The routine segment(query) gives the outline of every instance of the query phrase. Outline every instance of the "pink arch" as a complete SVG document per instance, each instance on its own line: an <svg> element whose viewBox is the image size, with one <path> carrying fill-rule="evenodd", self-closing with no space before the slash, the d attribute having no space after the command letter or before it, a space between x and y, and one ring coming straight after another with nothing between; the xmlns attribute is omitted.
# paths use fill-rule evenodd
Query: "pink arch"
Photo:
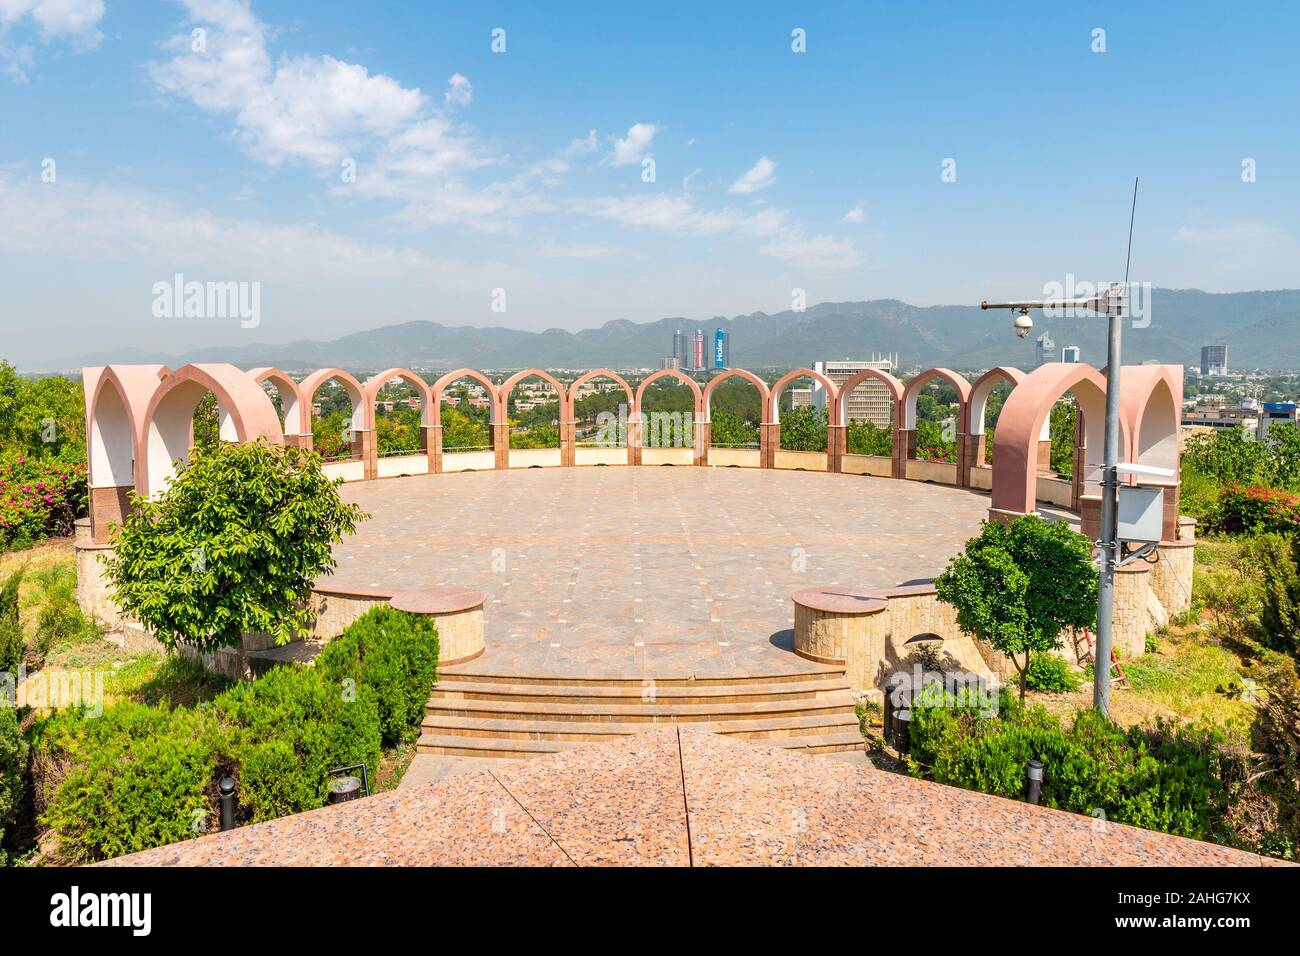
<svg viewBox="0 0 1300 956"><path fill-rule="evenodd" d="M311 373L299 383L302 408L300 419L301 434L311 434L312 430L311 414L314 396L320 387L329 379L336 379L343 385L353 405L352 426L353 430L369 430L373 428L373 411L365 400L363 387L359 381L349 373L339 368L324 368Z"/></svg>
<svg viewBox="0 0 1300 956"><path fill-rule="evenodd" d="M375 414L374 409L378 394L382 387L395 378L399 378L411 386L416 392L421 402L421 421L424 426L432 423L432 409L431 390L427 382L414 371L404 368L390 368L375 374L362 385L364 399L371 415Z"/></svg>
<svg viewBox="0 0 1300 956"><path fill-rule="evenodd" d="M1130 443L1128 449L1128 461L1173 469L1176 476L1179 470L1178 442L1183 388L1183 369L1180 365L1124 367L1121 392L1121 413L1127 425Z"/></svg>
<svg viewBox="0 0 1300 956"><path fill-rule="evenodd" d="M624 390L627 396L629 408L635 403L635 397L632 389L625 379L616 373L607 369L597 369L588 372L581 376L571 384L568 390L565 403L566 416L571 420L575 417L576 398L579 387L587 382L599 377L609 378L619 384Z"/></svg>
<svg viewBox="0 0 1300 956"><path fill-rule="evenodd" d="M1037 445L1047 424L1052 406L1067 392L1072 392L1084 416L1088 459L1085 463L1084 480L1095 485L1103 450L1104 410L1106 382L1101 373L1087 365L1067 363L1048 363L1029 374L1012 392L1003 408L995 435L992 483L992 505L995 510L1014 513L1031 513L1036 509ZM1128 447L1128 425L1122 421L1121 448Z"/></svg>
<svg viewBox="0 0 1300 956"><path fill-rule="evenodd" d="M229 364L189 364L166 376L153 394L144 417L143 453L136 460L136 485L143 496L155 496L163 491L167 482L174 473L174 461L188 459L194 409L206 391L214 393L221 411L221 438L245 443L264 437L274 444L283 444L284 438L279 419L269 397L246 373Z"/></svg>
<svg viewBox="0 0 1300 956"><path fill-rule="evenodd" d="M894 406L893 427L900 427L899 417L897 411L905 390L903 383L893 376L881 370L867 368L855 374L841 383L836 401L839 406L840 422L845 424L848 420L847 411L847 398L857 386L866 380L873 379L883 382L890 391Z"/></svg>
<svg viewBox="0 0 1300 956"><path fill-rule="evenodd" d="M303 420L302 411L305 403L298 383L286 372L278 368L270 367L260 367L248 371L248 374L256 384L271 382L276 388L280 396L281 406L284 416L284 430L286 435L310 434L310 421L308 421L306 432L301 431Z"/></svg>
<svg viewBox="0 0 1300 956"><path fill-rule="evenodd" d="M649 385L660 378L669 377L675 378L689 386L693 393L695 401L695 412L696 420L700 420L703 413L702 406L703 396L698 384L692 379L676 369L661 369L651 374L640 383L636 391L633 409L633 414L639 417L642 407L645 392Z"/></svg>
<svg viewBox="0 0 1300 956"><path fill-rule="evenodd" d="M915 415L916 401L922 387L935 378L941 379L953 387L958 393L958 403L957 424L960 431L965 430L967 412L971 386L965 378L946 368L933 368L923 371L909 380L902 397L903 417L902 428L913 430L916 426Z"/></svg>
<svg viewBox="0 0 1300 956"><path fill-rule="evenodd" d="M710 379L703 390L702 401L702 409L705 422L711 422L711 398L713 393L722 382L733 377L740 377L755 385L759 392L760 398L760 415L766 410L770 394L768 386L761 378L745 369L732 368Z"/></svg>
<svg viewBox="0 0 1300 956"><path fill-rule="evenodd" d="M441 426L441 405L443 393L447 386L462 378L471 378L483 385L489 396L490 425L498 423L499 393L497 386L481 372L467 368L462 368L443 375L435 381L430 390L432 402L432 424Z"/></svg>
<svg viewBox="0 0 1300 956"><path fill-rule="evenodd" d="M830 380L812 369L801 368L790 371L771 386L767 404L767 413L768 423L779 423L779 403L780 395L790 382L803 377L811 377L820 383L827 392L828 426L838 426L842 421L840 406L840 392Z"/></svg>
<svg viewBox="0 0 1300 956"><path fill-rule="evenodd" d="M967 405L967 416L966 429L969 434L981 435L985 432L984 415L988 398L993 388L1001 381L1009 382L1014 390L1025 378L1025 373L1016 368L1007 366L1000 366L991 369L983 374L975 383L971 390Z"/></svg>
<svg viewBox="0 0 1300 956"><path fill-rule="evenodd" d="M499 390L499 400L501 407L501 417L503 421L507 418L509 396L513 389L520 381L530 377L539 377L551 384L556 393L558 405L562 411L566 406L567 391L561 383L546 371L535 368L529 368L511 375L501 386Z"/></svg>

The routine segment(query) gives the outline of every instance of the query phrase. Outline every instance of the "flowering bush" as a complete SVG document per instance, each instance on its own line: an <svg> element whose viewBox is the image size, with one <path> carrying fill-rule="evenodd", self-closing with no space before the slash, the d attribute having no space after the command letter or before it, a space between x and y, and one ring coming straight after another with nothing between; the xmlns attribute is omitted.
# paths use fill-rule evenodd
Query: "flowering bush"
<svg viewBox="0 0 1300 956"><path fill-rule="evenodd" d="M1230 485L1220 491L1216 512L1211 521L1213 529L1229 533L1288 533L1300 530L1300 494L1259 486Z"/></svg>
<svg viewBox="0 0 1300 956"><path fill-rule="evenodd" d="M0 551L25 548L44 537L71 534L75 519L87 513L87 474L85 462L66 456L34 458L21 453L0 459Z"/></svg>

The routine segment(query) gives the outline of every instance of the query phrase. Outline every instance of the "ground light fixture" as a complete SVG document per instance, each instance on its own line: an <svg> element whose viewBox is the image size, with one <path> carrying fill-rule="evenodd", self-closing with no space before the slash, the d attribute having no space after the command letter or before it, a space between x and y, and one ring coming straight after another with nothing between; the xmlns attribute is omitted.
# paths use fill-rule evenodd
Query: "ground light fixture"
<svg viewBox="0 0 1300 956"><path fill-rule="evenodd" d="M1159 542L1159 532L1149 541L1150 511L1153 502L1163 502L1163 489L1127 488L1121 505L1120 474L1140 474L1173 477L1174 471L1119 461L1120 428L1121 348L1122 325L1127 309L1131 248L1138 184L1135 178L1124 281L1112 283L1092 296L1071 299L1010 301L998 303L981 302L981 309L1008 309L1016 313L1013 328L1018 338L1025 338L1032 327L1030 309L1071 309L1106 316L1108 323L1108 351L1106 373L1104 452L1101 485L1101 533L1096 545L1099 550L1099 576L1096 647L1094 653L1094 708L1109 717L1114 590L1115 569L1149 554ZM1126 511L1124 529L1134 535L1126 540L1137 542L1139 547L1131 552L1124 549L1121 532L1121 510ZM1144 520L1139 529L1132 519L1140 512ZM1135 498L1128 491L1139 493Z"/></svg>

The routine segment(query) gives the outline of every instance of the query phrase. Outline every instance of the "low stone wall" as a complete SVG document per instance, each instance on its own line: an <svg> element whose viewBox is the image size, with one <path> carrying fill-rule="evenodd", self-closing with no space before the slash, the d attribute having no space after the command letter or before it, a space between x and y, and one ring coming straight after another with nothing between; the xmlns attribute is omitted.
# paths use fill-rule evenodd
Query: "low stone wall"
<svg viewBox="0 0 1300 956"><path fill-rule="evenodd" d="M327 463L322 466L323 473L331 479L340 478L347 482L365 480L365 462L360 460L345 460Z"/></svg>
<svg viewBox="0 0 1300 956"><path fill-rule="evenodd" d="M776 450L774 458L775 468L784 469L815 471L827 471L827 453L821 452Z"/></svg>
<svg viewBox="0 0 1300 956"><path fill-rule="evenodd" d="M413 454L378 458L376 462L377 478L397 477L405 475L422 475L428 473L428 457L424 452Z"/></svg>
<svg viewBox="0 0 1300 956"><path fill-rule="evenodd" d="M626 447L605 447L577 446L575 450L575 462L577 466L612 465L626 465L628 461L628 452Z"/></svg>
<svg viewBox="0 0 1300 956"><path fill-rule="evenodd" d="M842 459L841 468L842 472L847 474L868 475L887 478L891 477L892 460L891 456L873 456L867 455L845 454Z"/></svg>
<svg viewBox="0 0 1300 956"><path fill-rule="evenodd" d="M742 448L710 447L708 451L708 462L710 466L719 467L742 467L757 468L761 467L761 454L758 448Z"/></svg>
<svg viewBox="0 0 1300 956"><path fill-rule="evenodd" d="M643 465L656 466L668 464L679 466L692 466L694 462L694 449L690 447L682 448L655 448L647 447L641 449L641 460Z"/></svg>
<svg viewBox="0 0 1300 956"><path fill-rule="evenodd" d="M562 464L561 457L561 450L557 448L523 449L511 449L509 453L509 467L514 468L543 467L558 467Z"/></svg>
<svg viewBox="0 0 1300 956"><path fill-rule="evenodd" d="M1036 480L1036 500L1043 501L1068 509L1073 507L1073 483L1068 479L1063 479L1052 476L1039 475Z"/></svg>
<svg viewBox="0 0 1300 956"><path fill-rule="evenodd" d="M970 473L970 487L979 490L990 491L992 488L992 470L991 466L973 466Z"/></svg>
<svg viewBox="0 0 1300 956"><path fill-rule="evenodd" d="M493 450L482 450L466 452L443 452L441 462L441 472L452 472L468 470L491 470L495 468L495 456Z"/></svg>
<svg viewBox="0 0 1300 956"><path fill-rule="evenodd" d="M909 459L906 463L906 478L911 480L926 481L943 484L954 485L958 483L958 471L956 463L942 462L936 462L913 459Z"/></svg>

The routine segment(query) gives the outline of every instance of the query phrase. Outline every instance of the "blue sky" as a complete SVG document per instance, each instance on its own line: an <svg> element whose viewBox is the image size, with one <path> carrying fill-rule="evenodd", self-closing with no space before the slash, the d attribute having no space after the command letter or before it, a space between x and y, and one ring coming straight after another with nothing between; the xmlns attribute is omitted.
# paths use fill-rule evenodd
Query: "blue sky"
<svg viewBox="0 0 1300 956"><path fill-rule="evenodd" d="M811 302L894 297L921 305L1038 294L1046 282L1116 279L1122 266L1132 176L1142 176L1132 278L1158 285L1223 291L1300 286L1299 7L1293 4L775 4L300 3L229 0L0 0L0 355L30 365L128 345L178 352L207 345L326 337L418 317L454 324L582 328L612 320L785 311L799 288ZM260 282L261 323L251 330L230 319L155 319L151 286L180 272L189 280ZM807 52L792 51L792 30L805 31ZM505 29L505 52L492 52L493 29ZM955 160L955 181L942 181L944 160ZM1243 161L1254 160L1255 182L1243 182Z"/></svg>

